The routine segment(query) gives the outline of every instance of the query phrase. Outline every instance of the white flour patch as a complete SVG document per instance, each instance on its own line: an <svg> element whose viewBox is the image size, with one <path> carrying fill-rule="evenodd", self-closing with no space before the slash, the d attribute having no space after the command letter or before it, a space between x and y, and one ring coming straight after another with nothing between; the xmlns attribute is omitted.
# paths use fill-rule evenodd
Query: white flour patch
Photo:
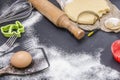
<svg viewBox="0 0 120 80"><path fill-rule="evenodd" d="M34 30L34 26L33 26L34 24L42 20L43 16L39 12L35 12L31 15L32 16L22 23L25 26L26 32L25 34L27 36L27 39L21 44L24 45L23 47L26 49L33 49L33 48L37 48L39 44L38 44L38 39L36 38L36 35L34 34L35 30ZM24 44L25 44L25 45Z"/></svg>
<svg viewBox="0 0 120 80"><path fill-rule="evenodd" d="M9 4L5 3L4 2L4 6L1 5L0 16L5 13L8 8L9 7L11 7L7 5Z"/></svg>
<svg viewBox="0 0 120 80"><path fill-rule="evenodd" d="M39 12L35 11L37 12L33 12L31 16L29 16L31 17L21 23L25 26L26 31L24 32L26 32L26 36L31 37L35 36L34 33L35 32L34 28L34 24L42 20L43 17Z"/></svg>
<svg viewBox="0 0 120 80"><path fill-rule="evenodd" d="M28 50L35 48L38 48L39 47L38 40L36 37L32 37L26 40L22 43L23 47Z"/></svg>
<svg viewBox="0 0 120 80"><path fill-rule="evenodd" d="M43 17L39 12L35 11L37 12L33 12L31 16L26 20L21 23L26 27L31 27L31 28L28 28L31 29L32 28L33 29L32 26L36 23L42 20ZM35 30L33 30L33 31L34 31Z"/></svg>
<svg viewBox="0 0 120 80"><path fill-rule="evenodd" d="M61 54L65 54L60 52L61 51L56 50L56 48L50 48L52 49L48 48L50 49L45 49L49 51L49 54L54 53L54 55L48 56L51 58L49 58L51 65L51 66L48 72L46 72L46 76L50 78L50 80L106 80L111 79L111 80L115 79L119 79L120 75L120 73L115 70L105 66L100 63L100 59L101 51L103 49L99 49L99 50L94 52L95 54L94 56L89 54L90 53L86 54L86 52L82 52L82 54L80 51L79 55L77 52L77 55L75 54L70 55L68 52L68 55L64 56L65 55L59 55Z"/></svg>
<svg viewBox="0 0 120 80"><path fill-rule="evenodd" d="M62 9L64 9L65 5L72 2L74 0L55 0L58 2Z"/></svg>
<svg viewBox="0 0 120 80"><path fill-rule="evenodd" d="M9 63L10 57L11 57L13 53L10 53L2 57L0 57L0 68L7 66Z"/></svg>
<svg viewBox="0 0 120 80"><path fill-rule="evenodd" d="M71 3L73 0L66 0L65 4Z"/></svg>
<svg viewBox="0 0 120 80"><path fill-rule="evenodd" d="M61 53L61 51L55 47L51 47L51 48L44 47L47 52L48 57L50 61L51 66L50 67L50 68L43 73L41 73L29 76L22 76L24 77L16 76L7 76L4 78L11 80L39 80L44 77L45 78L47 78L47 80L119 80L120 74L119 72L109 67L107 67L100 63L100 58L102 49L99 49L93 53L95 55L91 55L88 53L84 52L80 52L76 54L75 53L73 54L65 53ZM69 54L67 55L63 56L65 55L62 54Z"/></svg>

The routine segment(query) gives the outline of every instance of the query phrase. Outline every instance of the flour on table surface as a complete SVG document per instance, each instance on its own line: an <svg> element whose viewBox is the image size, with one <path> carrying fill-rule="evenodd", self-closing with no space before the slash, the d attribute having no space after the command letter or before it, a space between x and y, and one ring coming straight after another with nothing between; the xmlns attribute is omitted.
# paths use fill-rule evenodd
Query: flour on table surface
<svg viewBox="0 0 120 80"><path fill-rule="evenodd" d="M91 55L85 52L79 52L76 54L71 54L71 55L68 53L60 53L64 51L61 51L55 47L50 47L52 48L48 47L50 48L44 46L45 51L46 50L50 64L51 65L49 69L48 69L42 73L35 74L21 77L22 76L4 76L4 78L8 79L9 77L9 80L38 80L44 78L46 78L48 80L119 80L120 74L119 72L115 70L100 63L101 50L103 49L99 49L93 53L95 55ZM66 54L65 56L63 55Z"/></svg>
<svg viewBox="0 0 120 80"><path fill-rule="evenodd" d="M51 45L51 47L47 47L43 45L40 44L39 38L37 38L36 34L34 34L35 29L32 27L35 23L40 21L42 18L42 17L39 13L35 12L33 12L32 16L28 19L24 21L23 20L23 25L25 25L26 32L25 35L27 37L24 41L19 44L19 47L21 44L23 48L27 49L31 50L29 49L37 48L41 46L45 49L46 52L51 66L43 72L38 73L30 75L24 76L5 75L1 77L0 76L0 80L119 80L120 76L120 72L117 71L109 67L102 64L100 63L101 59L100 57L103 50L102 48L97 49L96 51L88 52L86 52L84 51L70 54L66 52L63 50L59 50L59 48ZM9 53L2 57L0 57L0 66L2 67L6 66L9 61L11 54L13 54L14 53ZM36 54L35 58L39 58L41 56L37 55ZM93 56L91 53L93 52ZM27 22L30 21L29 23ZM26 25L27 24L29 25Z"/></svg>
<svg viewBox="0 0 120 80"><path fill-rule="evenodd" d="M60 5L62 9L63 9L66 4L72 2L74 0L56 0Z"/></svg>

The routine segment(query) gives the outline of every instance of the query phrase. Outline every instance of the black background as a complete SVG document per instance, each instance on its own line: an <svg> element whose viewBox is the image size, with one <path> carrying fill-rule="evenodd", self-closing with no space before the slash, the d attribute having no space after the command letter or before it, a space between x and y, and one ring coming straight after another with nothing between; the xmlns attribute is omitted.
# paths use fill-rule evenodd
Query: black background
<svg viewBox="0 0 120 80"><path fill-rule="evenodd" d="M53 45L51 46L56 46L65 51L69 53L70 54L74 52L84 51L89 52L95 51L98 48L104 48L104 51L102 52L101 59L101 63L112 68L118 70L116 71L120 71L120 63L117 63L114 59L111 52L111 46L112 42L120 38L120 34L118 33L119 34L112 33L108 33L101 31L97 32L96 34L91 37L89 37L85 36L83 39L79 40L75 39L67 30L58 28L47 19L44 16L43 20L37 23L33 26L35 28L37 36L38 36L41 43L49 47L49 46ZM9 6L15 1L17 0L0 0L0 10L6 6L6 5ZM120 0L111 0L113 4L115 4L120 10ZM3 44L7 39L8 38L4 38L0 32L0 44ZM54 0L49 0L58 7L59 7L58 3ZM17 40L19 42L23 40L25 38L23 37ZM8 24L6 23L2 24L0 24L0 26L5 25L3 24Z"/></svg>

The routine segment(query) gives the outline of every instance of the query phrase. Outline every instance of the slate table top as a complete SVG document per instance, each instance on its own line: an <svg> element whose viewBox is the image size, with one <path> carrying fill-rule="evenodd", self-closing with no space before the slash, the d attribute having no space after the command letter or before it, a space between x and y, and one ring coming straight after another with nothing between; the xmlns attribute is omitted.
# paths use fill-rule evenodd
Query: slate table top
<svg viewBox="0 0 120 80"><path fill-rule="evenodd" d="M34 25L39 38L41 43L47 46L52 46L50 45L56 46L62 49L67 52L70 52L72 49L72 52L76 52L83 51L90 52L94 51L98 48L103 48L104 50L102 52L101 59L101 63L114 69L120 72L120 64L116 62L113 58L111 51L111 46L112 42L120 38L120 33L115 34L113 33L108 33L101 31L97 32L96 34L89 38L86 35L83 39L79 40L75 39L68 31L64 29L56 28L54 24L52 24L49 20L44 17L39 23L37 23ZM0 0L0 9L4 8L6 4L11 4L16 0ZM120 10L120 0L111 0L113 4L115 4ZM59 7L58 3L54 0L49 0L58 7ZM3 42L5 40L7 39L3 37L1 33L0 34L0 40L1 38ZM23 39L19 39L18 41L22 40ZM0 42L1 45L3 43L1 42ZM7 79L3 79L1 80L5 80ZM39 26L41 27L36 27Z"/></svg>

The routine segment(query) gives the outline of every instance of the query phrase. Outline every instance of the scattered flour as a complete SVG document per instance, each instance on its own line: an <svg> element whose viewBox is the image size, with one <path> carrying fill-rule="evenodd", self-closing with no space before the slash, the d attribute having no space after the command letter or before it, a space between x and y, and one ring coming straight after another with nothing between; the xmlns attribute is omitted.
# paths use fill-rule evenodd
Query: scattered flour
<svg viewBox="0 0 120 80"><path fill-rule="evenodd" d="M5 6L1 6L1 10L0 14L2 15L5 11L5 10L9 9L7 8L9 7L7 3L4 3Z"/></svg>
<svg viewBox="0 0 120 80"><path fill-rule="evenodd" d="M80 52L76 54L71 54L71 56L68 52L67 54L69 54L65 56L63 55L57 55L60 54L65 54L63 53L62 53L55 48L54 47L52 48L47 49L49 52L49 54L54 53L54 55L50 56L50 62L51 66L49 70L48 71L47 73L46 71L46 76L52 78L49 80L109 80L118 79L120 77L120 73L115 70L105 66L100 63L100 57L102 49L98 49L98 50L94 52L95 54L94 56L89 54L86 54L86 52Z"/></svg>
<svg viewBox="0 0 120 80"><path fill-rule="evenodd" d="M31 17L21 23L25 26L26 32L26 36L31 37L35 36L34 32L34 28L33 25L38 22L42 20L43 17L39 12L35 11L37 12L33 12L31 16L29 16Z"/></svg>
<svg viewBox="0 0 120 80"><path fill-rule="evenodd" d="M31 49L36 48L41 46L44 47L44 48L47 53L48 58L51 66L42 73L38 73L31 75L24 76L20 76L8 75L0 77L0 80L120 80L120 72L117 71L113 69L102 64L101 64L100 60L101 52L104 50L100 48L95 51L94 52L92 56L91 52L84 52L84 51L76 53L70 54L66 52L59 50L60 49L54 46L48 47L47 47L43 45L40 45L39 40L34 33L34 27L31 26L42 19L42 17L39 13L35 12L34 12L31 17L27 20L23 22L23 25L25 25L26 31L25 36L28 38L21 43L23 48L27 49ZM3 63L7 62L6 63L10 62L8 60L13 53L10 53L0 58L0 66L4 66L7 65ZM37 58L40 56L36 56Z"/></svg>
<svg viewBox="0 0 120 80"><path fill-rule="evenodd" d="M74 0L56 0L60 5L62 9L63 9L65 5L73 1Z"/></svg>
<svg viewBox="0 0 120 80"><path fill-rule="evenodd" d="M69 54L67 53L60 53L63 51L61 51L55 47L48 48L44 46L44 47L47 52L48 57L51 65L49 69L48 69L43 73L35 74L21 77L19 76L5 76L4 78L8 79L9 77L9 80L41 80L39 79L46 80L119 80L120 74L120 73L115 70L105 66L100 63L100 58L102 49L99 49L93 53L95 54L94 56L89 54L86 54L86 52L81 52L77 53L77 56L76 54L66 55L65 56L62 54ZM47 79L42 79L42 78L46 78Z"/></svg>

